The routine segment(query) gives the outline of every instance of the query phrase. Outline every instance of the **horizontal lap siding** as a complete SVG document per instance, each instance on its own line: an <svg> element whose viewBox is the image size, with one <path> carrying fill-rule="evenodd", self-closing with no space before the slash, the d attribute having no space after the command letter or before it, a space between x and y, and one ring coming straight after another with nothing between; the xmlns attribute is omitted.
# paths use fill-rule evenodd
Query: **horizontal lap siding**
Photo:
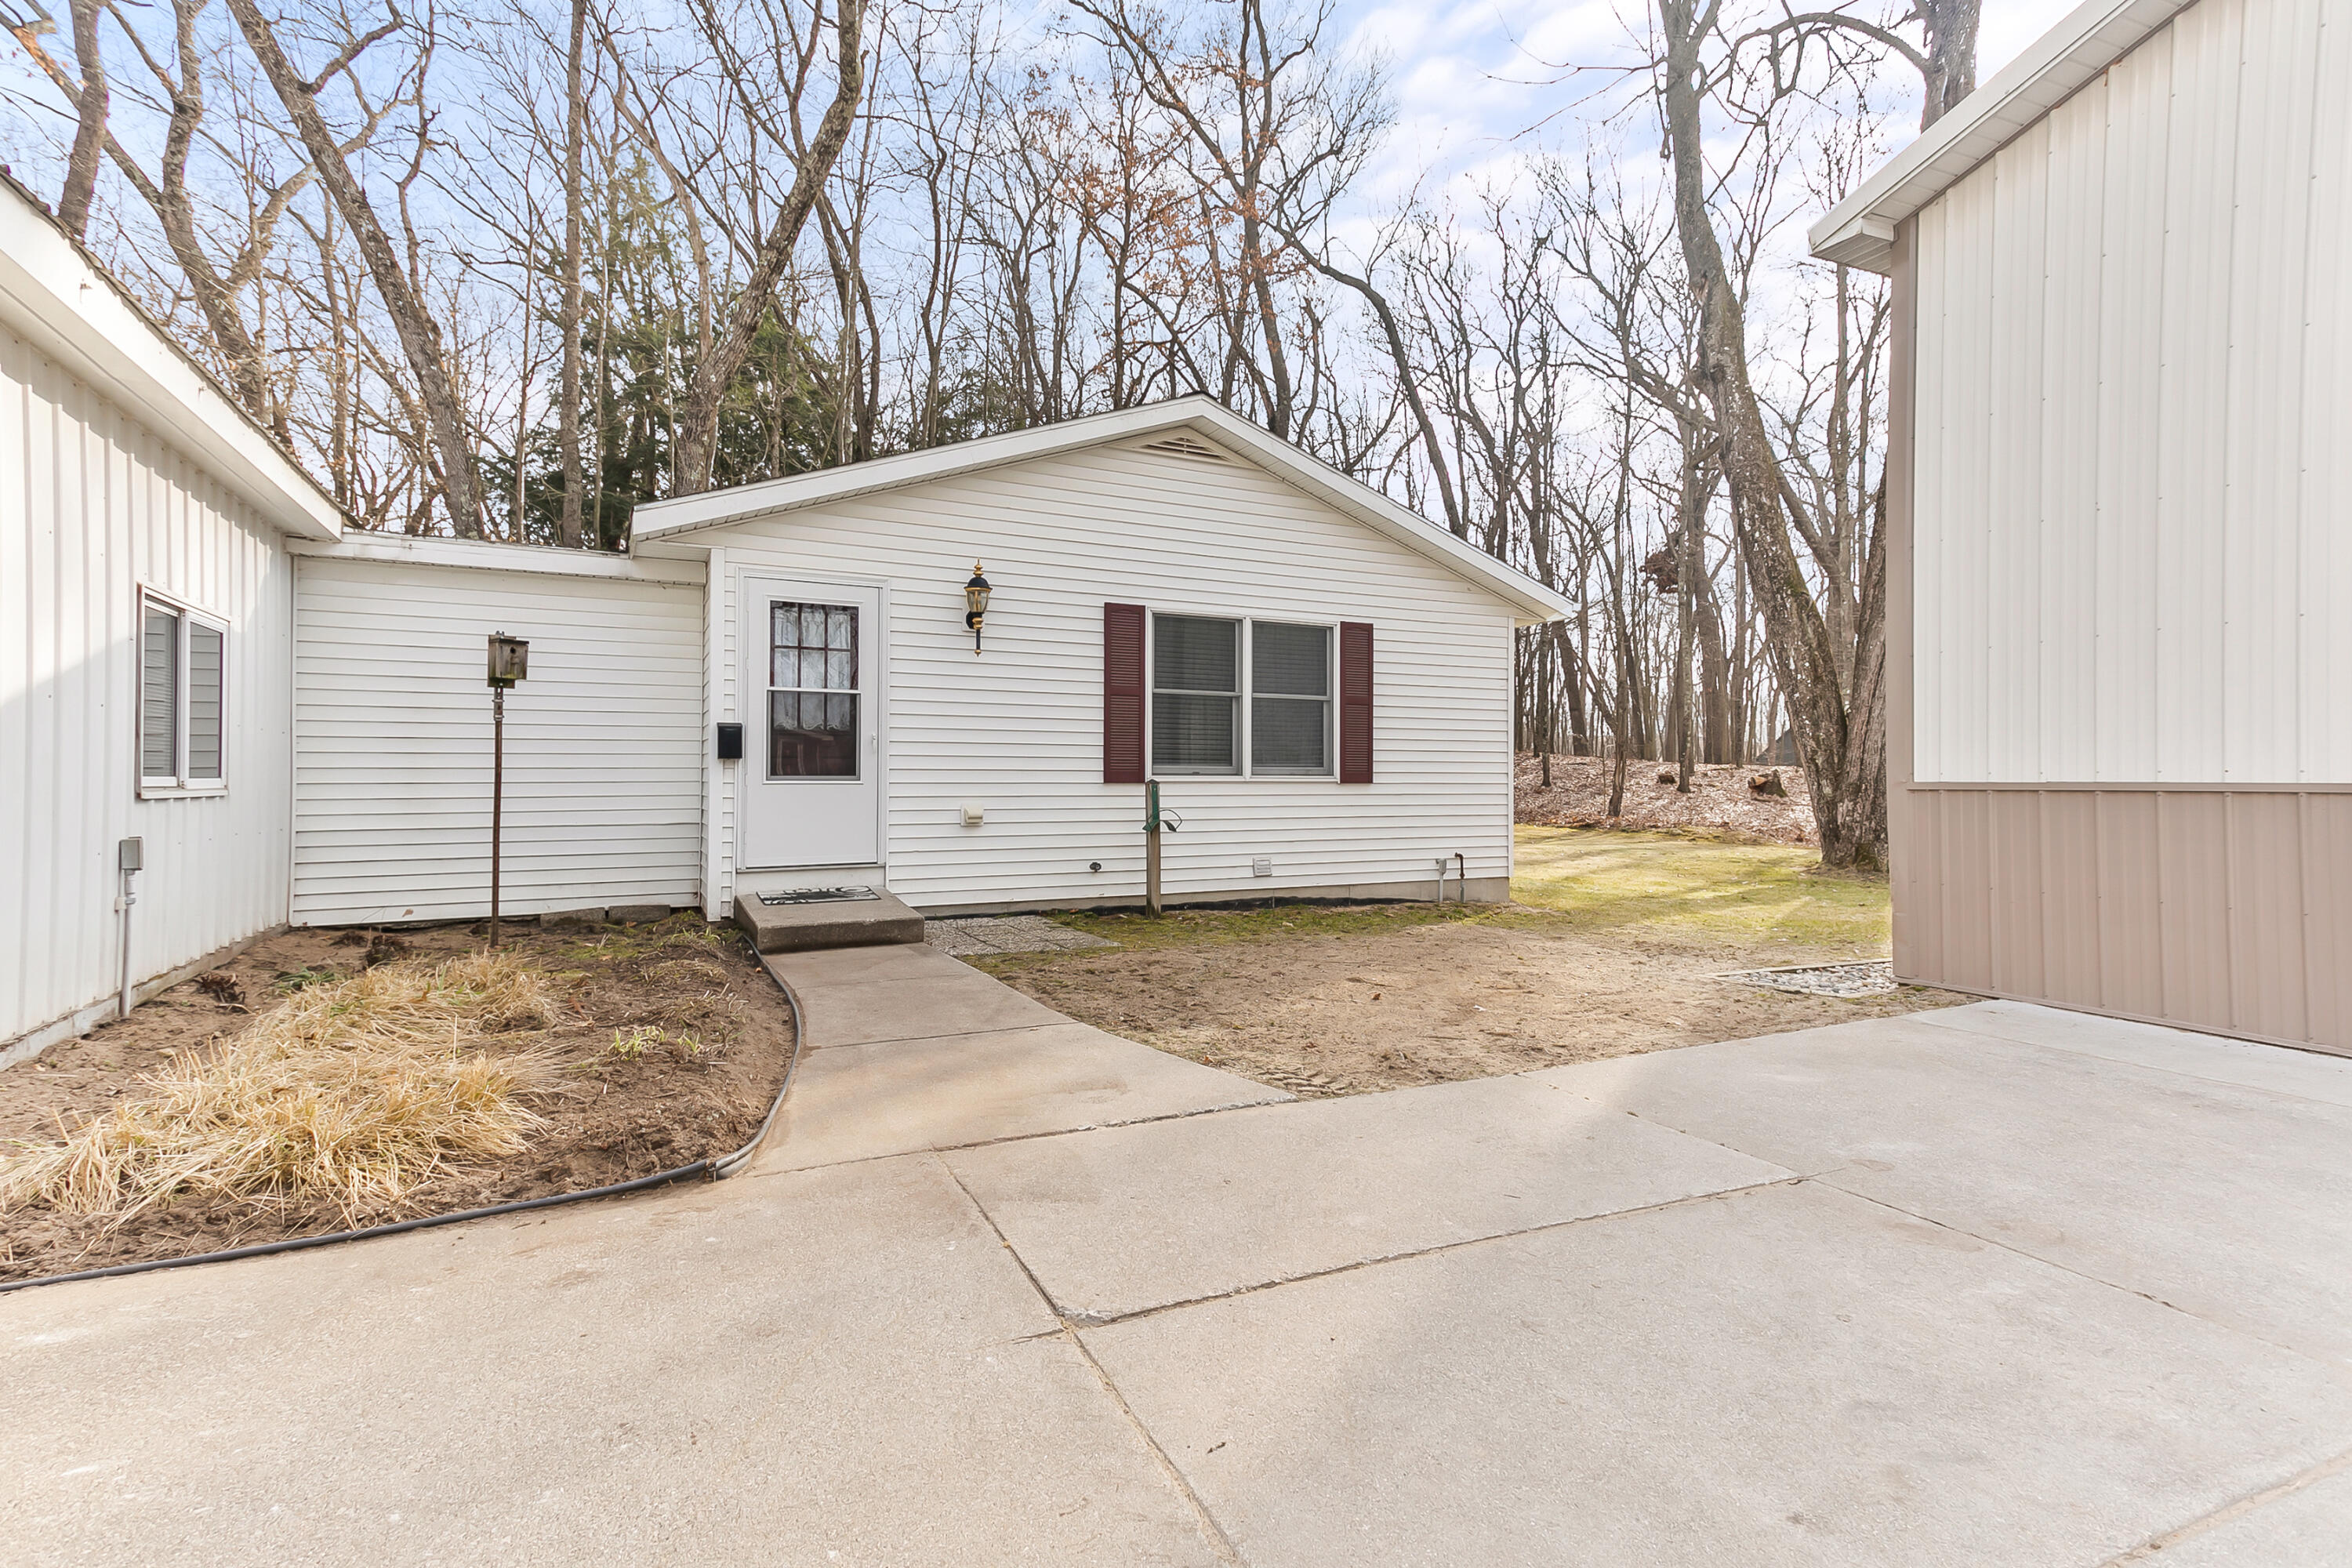
<svg viewBox="0 0 2352 1568"><path fill-rule="evenodd" d="M2343 233L2352 131L2352 22L2310 0L2201 0L1924 210L1916 223L1916 477L1913 514L1916 778L1935 783L2307 784L2352 782L2352 500L2341 478L2352 333Z"/></svg>
<svg viewBox="0 0 2352 1568"><path fill-rule="evenodd" d="M1375 625L1377 783L1344 785L1331 780L1167 778L1162 797L1184 826L1165 843L1165 888L1173 898L1284 887L1430 880L1437 856L1462 853L1471 878L1507 876L1510 854L1511 612L1490 595L1252 466L1106 447L734 526L709 539L723 547L727 613L715 705L721 718L744 717L733 582L744 567L889 582L888 877L893 890L921 907L1139 897L1143 850L1140 786L1102 784L1104 602L1222 615L1366 621ZM979 559L995 588L981 657L962 626L961 584ZM722 863L731 863L732 799L723 807ZM1251 876L1257 857L1274 860L1272 882ZM961 826L964 805L982 807L983 826Z"/></svg>
<svg viewBox="0 0 2352 1568"><path fill-rule="evenodd" d="M496 569L306 556L299 562L298 725L294 920L307 925L475 917L488 910L491 795L491 700L485 682L486 637L496 630L530 640L530 676L507 697L501 908L517 915L620 903L695 904L701 895L703 617L701 586L525 573Z"/></svg>
<svg viewBox="0 0 2352 1568"><path fill-rule="evenodd" d="M162 439L15 336L0 331L0 1044L113 994L121 974L116 841L135 835L145 842L130 954L134 983L168 972L286 920L291 569L278 532ZM136 595L144 585L227 620L226 796L140 800L135 787Z"/></svg>

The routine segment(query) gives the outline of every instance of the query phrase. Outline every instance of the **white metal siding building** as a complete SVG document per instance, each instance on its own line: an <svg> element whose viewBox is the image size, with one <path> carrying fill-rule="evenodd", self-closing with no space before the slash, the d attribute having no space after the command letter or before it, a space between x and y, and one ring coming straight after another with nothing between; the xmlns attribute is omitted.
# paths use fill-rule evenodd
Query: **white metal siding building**
<svg viewBox="0 0 2352 1568"><path fill-rule="evenodd" d="M287 919L291 786L293 582L287 536L333 540L339 512L18 189L0 181L0 1061L31 1054L104 1016L128 973L142 994ZM118 909L118 844L141 838L145 864L128 922Z"/></svg>
<svg viewBox="0 0 2352 1568"><path fill-rule="evenodd" d="M2093 0L1904 153L1813 231L1817 253L1895 274L1897 297L1890 647L1897 972L1908 979L2352 1051L2352 577L2351 369L2352 7L2336 0Z"/></svg>

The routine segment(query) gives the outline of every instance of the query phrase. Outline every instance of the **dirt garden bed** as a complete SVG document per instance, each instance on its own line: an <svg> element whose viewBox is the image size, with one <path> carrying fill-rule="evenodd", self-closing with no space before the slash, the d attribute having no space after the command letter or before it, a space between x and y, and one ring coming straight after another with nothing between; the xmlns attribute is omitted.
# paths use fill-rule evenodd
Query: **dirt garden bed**
<svg viewBox="0 0 2352 1568"><path fill-rule="evenodd" d="M792 1039L789 1005L734 932L683 915L659 924L506 928L507 974L539 1001L526 1017L473 1019L440 1047L428 1038L422 1053L441 1078L423 1087L389 1084L399 1064L354 1067L352 1073L423 1103L481 1088L483 1083L512 1083L514 1148L487 1156L459 1148L395 1196L355 1179L340 1194L315 1185L304 1193L199 1194L184 1190L124 1219L120 1213L134 1176L109 1166L113 1212L76 1213L74 1204L23 1194L0 1216L0 1280L171 1258L615 1184L734 1151L754 1135L781 1086ZM172 1096L226 1099L221 1062L242 1059L289 1027L288 1010L311 998L307 1016L332 1024L335 1014L373 1004L358 992L421 997L441 986L477 984L470 968L446 968L483 947L479 927L454 926L383 934L299 931L258 942L222 968L137 1007L131 1017L0 1073L0 1183L14 1163L55 1148L79 1128L123 1117L133 1121ZM286 1115L287 1085L261 1079L255 1103L275 1100ZM478 1144L504 1135L467 1102Z"/></svg>
<svg viewBox="0 0 2352 1568"><path fill-rule="evenodd" d="M1884 958L1886 949L1885 883L1825 875L1803 851L1629 834L1522 829L1513 906L1278 906L1256 910L1175 912L1156 922L1135 915L1058 916L1063 924L1119 942L1119 949L969 959L1058 1011L1118 1034L1308 1097L1372 1091L1895 1015L1971 1000L1918 987L1859 1000L1790 994L1718 979L1727 971Z"/></svg>

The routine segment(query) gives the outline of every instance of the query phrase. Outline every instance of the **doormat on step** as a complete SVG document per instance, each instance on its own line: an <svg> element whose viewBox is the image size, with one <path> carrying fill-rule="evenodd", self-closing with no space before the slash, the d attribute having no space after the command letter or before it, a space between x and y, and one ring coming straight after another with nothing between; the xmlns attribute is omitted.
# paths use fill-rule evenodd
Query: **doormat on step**
<svg viewBox="0 0 2352 1568"><path fill-rule="evenodd" d="M1790 993L1851 999L1892 994L1896 987L1888 961L1784 967L1723 973L1716 978Z"/></svg>
<svg viewBox="0 0 2352 1568"><path fill-rule="evenodd" d="M792 889L757 894L758 900L764 905L777 906L876 900L879 897L870 887L835 887Z"/></svg>

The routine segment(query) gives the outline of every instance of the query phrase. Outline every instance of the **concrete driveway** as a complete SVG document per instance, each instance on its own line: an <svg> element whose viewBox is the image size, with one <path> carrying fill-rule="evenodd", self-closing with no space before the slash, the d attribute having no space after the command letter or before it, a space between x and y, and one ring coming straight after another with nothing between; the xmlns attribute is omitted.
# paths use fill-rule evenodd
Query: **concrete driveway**
<svg viewBox="0 0 2352 1568"><path fill-rule="evenodd" d="M1381 1095L1290 1104L1261 1089L972 990L961 1011L931 988L969 983L905 956L797 962L816 1040L784 1135L750 1176L720 1184L314 1252L0 1296L0 1538L9 1563L394 1563L2086 1565L2126 1562L2314 1568L2352 1556L2352 1062L2001 1004Z"/></svg>

